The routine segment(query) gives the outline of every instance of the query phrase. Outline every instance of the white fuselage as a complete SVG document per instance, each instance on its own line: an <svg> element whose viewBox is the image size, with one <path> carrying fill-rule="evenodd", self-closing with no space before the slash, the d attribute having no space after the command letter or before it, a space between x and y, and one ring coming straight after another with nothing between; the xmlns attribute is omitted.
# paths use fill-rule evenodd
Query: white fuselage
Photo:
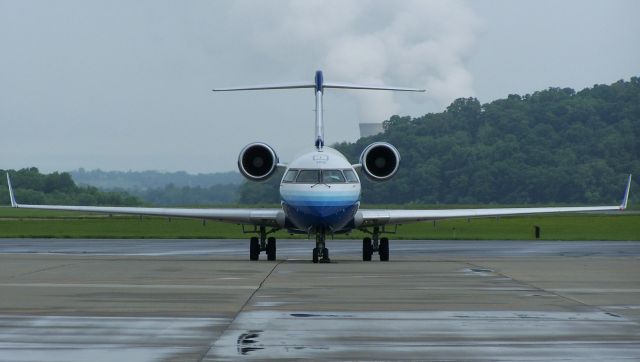
<svg viewBox="0 0 640 362"><path fill-rule="evenodd" d="M280 193L282 206L285 212L289 229L304 232L318 231L337 232L346 231L353 228L353 218L359 206L361 188L359 179L353 167L341 153L329 147L323 147L321 150L314 149L304 153L289 164L280 185Z"/></svg>

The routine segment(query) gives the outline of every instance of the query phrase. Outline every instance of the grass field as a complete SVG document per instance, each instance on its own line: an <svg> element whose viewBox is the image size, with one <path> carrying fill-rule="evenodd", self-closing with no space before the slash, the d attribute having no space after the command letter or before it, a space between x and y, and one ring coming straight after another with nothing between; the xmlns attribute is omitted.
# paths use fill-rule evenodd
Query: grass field
<svg viewBox="0 0 640 362"><path fill-rule="evenodd" d="M204 223L200 220L151 217L113 216L93 214L0 208L0 238L163 238L205 238L209 239L232 238L248 238L239 225L208 221ZM640 240L640 215L634 213L622 214L573 214L493 218L444 220L436 222L427 222L398 226L397 234L388 236L392 239L430 239L525 240L534 239L534 226L541 227L541 240ZM363 237L363 232L356 231L348 235L338 235L337 238L346 238L359 239ZM292 236L284 231L279 231L274 235L279 238L300 238L301 234Z"/></svg>

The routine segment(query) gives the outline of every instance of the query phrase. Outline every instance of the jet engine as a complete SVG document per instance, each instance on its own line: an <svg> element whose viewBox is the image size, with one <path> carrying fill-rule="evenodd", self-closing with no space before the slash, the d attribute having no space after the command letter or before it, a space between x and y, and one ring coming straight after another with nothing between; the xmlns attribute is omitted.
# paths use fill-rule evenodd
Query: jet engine
<svg viewBox="0 0 640 362"><path fill-rule="evenodd" d="M377 142L371 144L365 148L360 157L360 163L362 166L363 173L371 180L376 181L384 181L388 180L394 176L399 168L400 154L394 146L388 143L382 142Z"/></svg>
<svg viewBox="0 0 640 362"><path fill-rule="evenodd" d="M279 160L274 150L268 144L256 142L245 146L241 151L238 158L238 168L242 175L248 179L254 181L263 181L269 179L274 173L276 171Z"/></svg>

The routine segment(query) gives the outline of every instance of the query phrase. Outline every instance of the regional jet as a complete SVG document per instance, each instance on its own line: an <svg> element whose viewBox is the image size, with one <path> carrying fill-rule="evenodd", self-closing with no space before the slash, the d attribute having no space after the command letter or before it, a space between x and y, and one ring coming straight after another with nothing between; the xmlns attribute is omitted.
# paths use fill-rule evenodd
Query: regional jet
<svg viewBox="0 0 640 362"><path fill-rule="evenodd" d="M193 218L234 223L248 227L256 236L249 238L249 260L258 260L261 253L265 252L267 260L276 260L276 239L269 235L279 230L285 230L293 234L304 234L315 240L312 256L313 263L330 262L326 236L348 233L353 230L360 230L371 236L362 238L362 261L371 261L373 253L378 253L380 261L389 261L389 239L383 235L391 232L391 226L408 223L456 218L492 217L514 215L622 210L627 207L631 178L630 174L621 204L613 206L513 208L411 210L361 209L360 204L361 188L360 175L378 183L387 181L395 175L400 165L400 154L394 146L385 142L375 142L364 148L357 164L351 164L338 150L325 146L323 116L323 95L326 89L350 89L384 91L425 92L421 89L325 82L322 71L317 71L312 82L265 85L212 89L216 92L306 88L313 89L315 96L315 135L313 146L303 152L288 164L281 163L274 149L265 143L259 142L250 143L241 150L238 159L238 168L242 175L251 181L265 181L274 175L277 170L284 170L280 185L280 207L259 209L203 209L179 208L111 207L17 204L8 173L7 178L12 206L17 208L160 216Z"/></svg>

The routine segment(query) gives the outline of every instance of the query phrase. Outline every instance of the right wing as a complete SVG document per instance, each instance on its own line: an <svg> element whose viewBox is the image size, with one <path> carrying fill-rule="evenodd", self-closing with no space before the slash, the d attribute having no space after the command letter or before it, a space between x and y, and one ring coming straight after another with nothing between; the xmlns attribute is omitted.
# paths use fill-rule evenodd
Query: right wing
<svg viewBox="0 0 640 362"><path fill-rule="evenodd" d="M355 218L357 227L376 226L402 224L415 222L457 218L469 218L499 216L524 215L556 213L579 212L612 211L621 211L627 208L631 181L631 174L629 176L624 196L620 205L608 206L568 207L549 207L527 208L499 208L477 209L452 209L430 210L384 210L362 209L357 212Z"/></svg>
<svg viewBox="0 0 640 362"><path fill-rule="evenodd" d="M280 227L284 226L285 216L284 211L278 208L264 209L223 208L213 209L201 208L203 209L191 208L158 208L134 207L81 206L51 205L36 205L20 204L16 202L9 175L7 174L7 180L11 202L11 206L15 208L49 210L72 211L111 214L121 214L154 216L175 217L215 220L225 222L241 224Z"/></svg>

